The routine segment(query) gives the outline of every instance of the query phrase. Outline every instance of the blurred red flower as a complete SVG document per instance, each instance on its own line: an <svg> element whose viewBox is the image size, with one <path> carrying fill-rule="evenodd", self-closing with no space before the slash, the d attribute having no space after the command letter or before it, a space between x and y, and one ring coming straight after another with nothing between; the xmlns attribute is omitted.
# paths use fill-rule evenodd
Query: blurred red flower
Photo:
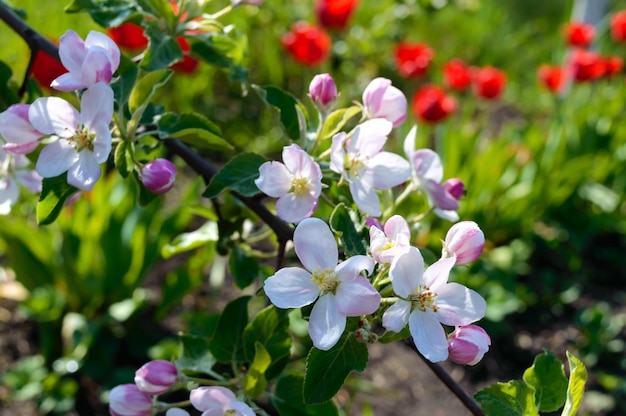
<svg viewBox="0 0 626 416"><path fill-rule="evenodd" d="M434 55L433 51L428 45L421 43L415 43L401 42L396 46L395 53L395 60L398 71L401 76L409 78L420 77L425 75L432 60Z"/></svg>
<svg viewBox="0 0 626 416"><path fill-rule="evenodd" d="M148 39L144 36L144 32L143 28L133 23L125 22L118 26L107 29L109 37L121 48L132 50L144 49L148 44Z"/></svg>
<svg viewBox="0 0 626 416"><path fill-rule="evenodd" d="M541 65L538 69L538 79L541 85L553 92L559 92L564 85L565 81L565 73L563 68L557 66L545 65Z"/></svg>
<svg viewBox="0 0 626 416"><path fill-rule="evenodd" d="M196 69L199 63L198 60L189 56L190 46L187 41L184 37L178 37L176 40L181 48L183 53L183 60L171 66L172 69L178 72L189 74L193 73Z"/></svg>
<svg viewBox="0 0 626 416"><path fill-rule="evenodd" d="M474 92L477 97L487 99L489 100L498 98L502 93L506 84L506 75L503 71L491 66L487 66L482 68L472 68L472 79Z"/></svg>
<svg viewBox="0 0 626 416"><path fill-rule="evenodd" d="M331 47L331 40L328 34L321 28L301 21L293 24L291 31L282 36L281 42L285 48L293 57L298 62L305 65L314 66L320 63L329 55Z"/></svg>
<svg viewBox="0 0 626 416"><path fill-rule="evenodd" d="M604 76L609 77L621 73L624 67L624 63L623 59L617 56L608 56L604 58Z"/></svg>
<svg viewBox="0 0 626 416"><path fill-rule="evenodd" d="M50 90L52 81L61 75L67 73L68 71L59 61L40 50L39 50L36 55L31 74L33 78L37 81L40 86ZM54 43L58 45L58 42L54 41Z"/></svg>
<svg viewBox="0 0 626 416"><path fill-rule="evenodd" d="M573 22L568 23L565 30L565 36L567 44L571 46L580 47L586 47L590 45L593 41L595 36L595 30L594 26L583 22L571 21Z"/></svg>
<svg viewBox="0 0 626 416"><path fill-rule="evenodd" d="M449 61L444 67L444 83L449 88L457 90L466 90L471 84L472 79L470 67L463 61L460 59L456 58Z"/></svg>
<svg viewBox="0 0 626 416"><path fill-rule="evenodd" d="M617 42L626 42L626 10L623 10L616 13L611 16L611 30L612 38Z"/></svg>
<svg viewBox="0 0 626 416"><path fill-rule="evenodd" d="M443 120L456 109L457 103L455 99L449 96L438 86L430 84L425 84L417 90L413 97L413 111L417 118L429 123L436 123Z"/></svg>
<svg viewBox="0 0 626 416"><path fill-rule="evenodd" d="M325 28L335 30L342 30L346 28L349 20L355 9L358 3L358 0L316 0L315 5L315 13L319 24Z"/></svg>
<svg viewBox="0 0 626 416"><path fill-rule="evenodd" d="M605 63L598 53L578 48L572 52L569 60L571 67L573 78L576 82L580 82L592 80L602 77L605 72Z"/></svg>

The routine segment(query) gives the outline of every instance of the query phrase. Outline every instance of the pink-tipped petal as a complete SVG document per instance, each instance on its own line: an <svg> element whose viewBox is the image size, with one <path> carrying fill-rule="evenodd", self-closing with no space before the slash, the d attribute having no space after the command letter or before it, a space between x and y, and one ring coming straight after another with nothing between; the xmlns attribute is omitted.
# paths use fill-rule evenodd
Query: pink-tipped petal
<svg viewBox="0 0 626 416"><path fill-rule="evenodd" d="M255 181L256 186L264 193L271 197L278 198L287 194L291 187L291 175L288 169L283 163L275 161L270 161L262 164L259 169L260 175Z"/></svg>
<svg viewBox="0 0 626 416"><path fill-rule="evenodd" d="M375 312L380 305L381 297L377 290L371 284L367 279L359 275L354 280L346 281L342 281L339 285L336 292L337 306L338 312L345 316L358 316L371 314Z"/></svg>
<svg viewBox="0 0 626 416"><path fill-rule="evenodd" d="M113 90L107 84L99 82L88 88L83 94L81 100L81 111L80 120L82 124L89 128L98 125L109 125L111 121L114 108L114 97Z"/></svg>
<svg viewBox="0 0 626 416"><path fill-rule="evenodd" d="M420 149L413 153L411 162L413 166L416 176L422 180L429 179L437 183L440 183L443 177L443 167L439 155L435 152L429 149Z"/></svg>
<svg viewBox="0 0 626 416"><path fill-rule="evenodd" d="M283 309L301 307L308 305L314 302L319 295L320 291L316 284L311 281L311 274L305 270L297 267L287 267L279 270L272 276L265 280L264 286L265 292L272 303L276 306Z"/></svg>
<svg viewBox="0 0 626 416"><path fill-rule="evenodd" d="M317 198L312 197L309 195L297 196L293 193L288 193L288 194L278 199L276 205L278 216L286 222L298 223L304 219L311 216L317 206Z"/></svg>
<svg viewBox="0 0 626 416"><path fill-rule="evenodd" d="M79 157L69 142L65 140L58 140L45 146L40 153L36 165L37 172L44 178L55 177L66 171L77 161Z"/></svg>
<svg viewBox="0 0 626 416"><path fill-rule="evenodd" d="M341 282L355 280L359 276L362 271L367 271L367 275L372 273L374 266L374 262L371 257L363 255L356 255L347 259L336 267L335 271L338 278Z"/></svg>
<svg viewBox="0 0 626 416"><path fill-rule="evenodd" d="M89 48L82 65L79 77L88 87L99 82L108 83L111 81L113 72L109 55L107 51L99 47Z"/></svg>
<svg viewBox="0 0 626 416"><path fill-rule="evenodd" d="M87 87L87 86L82 80L77 78L73 73L65 73L56 78L50 85L50 87L63 92L69 92L83 89ZM77 75L81 72L76 72Z"/></svg>
<svg viewBox="0 0 626 416"><path fill-rule="evenodd" d="M382 213L380 206L380 200L373 187L364 181L360 180L352 180L349 184L351 194L358 208L366 214L370 216L377 217L381 215Z"/></svg>
<svg viewBox="0 0 626 416"><path fill-rule="evenodd" d="M428 287L433 291L436 292L447 283L449 276L451 270L455 263L455 259L451 258L445 258L439 260L428 267L424 273L424 284Z"/></svg>
<svg viewBox="0 0 626 416"><path fill-rule="evenodd" d="M334 270L337 265L338 259L338 250L336 241L334 236L327 224L323 221L317 218L307 218L298 224L294 232L294 238L293 238L295 250L298 257L306 269L312 272L317 269L326 270Z"/></svg>
<svg viewBox="0 0 626 416"><path fill-rule="evenodd" d="M476 292L466 287L456 283L450 283L436 291L438 295L436 302L438 310L436 314L440 322L452 326L458 326L467 325L483 318L486 310L486 301Z"/></svg>
<svg viewBox="0 0 626 416"><path fill-rule="evenodd" d="M109 56L111 63L112 72L115 72L119 66L120 62L120 52L119 48L115 42L110 38L104 34L100 32L94 31L90 31L87 36L85 40L85 45L88 49L94 46L98 46L106 50Z"/></svg>
<svg viewBox="0 0 626 416"><path fill-rule="evenodd" d="M401 184L410 179L411 171L409 163L402 157L393 153L387 152L380 152L371 158L368 167L373 171L373 185L375 188L383 190L388 189Z"/></svg>
<svg viewBox="0 0 626 416"><path fill-rule="evenodd" d="M372 157L381 151L388 138L387 136L391 133L392 125L389 121L382 118L365 121L356 127L352 135L347 149L349 153L358 153L364 156Z"/></svg>
<svg viewBox="0 0 626 416"><path fill-rule="evenodd" d="M236 397L233 392L225 387L219 386L204 386L192 390L190 393L190 402L196 409L204 412L213 409L217 409L226 410L229 403L236 400Z"/></svg>
<svg viewBox="0 0 626 416"><path fill-rule="evenodd" d="M77 33L71 30L67 30L64 35L61 36L59 44L59 53L60 59L66 69L71 72L79 73L84 59L87 53L87 49L83 40Z"/></svg>
<svg viewBox="0 0 626 416"><path fill-rule="evenodd" d="M46 134L54 134L65 138L73 136L75 131L79 124L79 115L75 108L68 102L58 97L44 97L36 100L32 103L29 109L29 120L36 129Z"/></svg>
<svg viewBox="0 0 626 416"><path fill-rule="evenodd" d="M439 362L448 359L448 344L445 332L442 326L434 317L427 313L416 310L409 315L409 329L415 344L419 352L431 362Z"/></svg>
<svg viewBox="0 0 626 416"><path fill-rule="evenodd" d="M414 247L409 247L406 252L397 256L392 263L390 268L389 275L392 280L392 285L396 294L401 297L405 298L414 293L416 288L424 284L423 274L424 272L424 261L422 256L418 249Z"/></svg>
<svg viewBox="0 0 626 416"><path fill-rule="evenodd" d="M330 169L335 172L340 174L344 172L344 167L345 151L344 146L346 138L346 133L341 132L332 137L331 152L330 159L331 157Z"/></svg>
<svg viewBox="0 0 626 416"><path fill-rule="evenodd" d="M320 297L312 309L309 320L309 333L315 347L321 350L327 351L335 345L343 333L346 325L346 317L338 312L336 302L335 295L329 294Z"/></svg>
<svg viewBox="0 0 626 416"><path fill-rule="evenodd" d="M385 78L379 77L371 81L366 88L363 93L363 102L368 112L373 115L379 112L382 105L385 92L391 85L391 81Z"/></svg>
<svg viewBox="0 0 626 416"><path fill-rule="evenodd" d="M400 245L410 245L410 230L409 226L407 222L402 216L398 215L394 215L385 222L384 229L385 234L391 239Z"/></svg>
<svg viewBox="0 0 626 416"><path fill-rule="evenodd" d="M411 311L411 303L400 299L383 313L382 324L386 330L398 333L404 329L408 322Z"/></svg>

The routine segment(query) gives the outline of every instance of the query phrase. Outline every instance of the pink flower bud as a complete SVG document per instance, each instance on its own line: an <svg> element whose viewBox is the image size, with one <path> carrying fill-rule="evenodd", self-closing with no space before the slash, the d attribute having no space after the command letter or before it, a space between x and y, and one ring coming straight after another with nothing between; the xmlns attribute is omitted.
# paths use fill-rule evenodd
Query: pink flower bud
<svg viewBox="0 0 626 416"><path fill-rule="evenodd" d="M476 223L471 221L463 221L453 225L447 232L443 246L442 257L447 257L456 256L456 265L466 264L476 260L481 255L485 242L484 235Z"/></svg>
<svg viewBox="0 0 626 416"><path fill-rule="evenodd" d="M392 86L390 80L382 77L371 81L363 93L363 101L368 117L372 119L377 118L383 118L389 121L396 127L403 123L407 116L407 100L404 94L398 89Z"/></svg>
<svg viewBox="0 0 626 416"><path fill-rule="evenodd" d="M478 363L489 349L491 342L490 337L483 328L475 325L467 325L457 328L448 338L448 350L450 360L458 364L469 365L474 365Z"/></svg>
<svg viewBox="0 0 626 416"><path fill-rule="evenodd" d="M460 200L465 193L465 188L463 183L460 179L456 178L451 178L442 184L445 190L457 200Z"/></svg>
<svg viewBox="0 0 626 416"><path fill-rule="evenodd" d="M173 384L177 381L178 371L173 363L163 360L154 360L145 364L136 371L134 381L140 391L152 395L158 395L167 392Z"/></svg>
<svg viewBox="0 0 626 416"><path fill-rule="evenodd" d="M381 230L382 231L383 230L383 226L381 222L377 218L373 217L366 217L365 222L365 226L368 227L375 227Z"/></svg>
<svg viewBox="0 0 626 416"><path fill-rule="evenodd" d="M141 172L141 180L145 187L155 194L163 194L169 191L173 187L177 171L177 170L173 163L166 159L157 159L144 166Z"/></svg>
<svg viewBox="0 0 626 416"><path fill-rule="evenodd" d="M142 392L133 384L125 384L114 387L109 394L109 411L112 416L150 416L152 413L152 399L150 395Z"/></svg>
<svg viewBox="0 0 626 416"><path fill-rule="evenodd" d="M309 87L309 94L313 102L324 107L335 100L337 96L337 88L334 80L329 74L325 73L316 75L312 80Z"/></svg>

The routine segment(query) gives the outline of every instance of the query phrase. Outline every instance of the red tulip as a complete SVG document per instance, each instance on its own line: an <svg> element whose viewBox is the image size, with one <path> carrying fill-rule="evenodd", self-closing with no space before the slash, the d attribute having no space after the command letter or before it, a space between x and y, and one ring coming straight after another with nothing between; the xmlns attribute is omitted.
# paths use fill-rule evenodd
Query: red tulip
<svg viewBox="0 0 626 416"><path fill-rule="evenodd" d="M132 50L144 49L148 44L148 39L144 36L144 32L143 28L133 23L127 22L118 26L107 29L108 34L113 41L120 47Z"/></svg>
<svg viewBox="0 0 626 416"><path fill-rule="evenodd" d="M328 29L341 30L345 29L351 16L356 8L359 0L316 0L315 5L315 13L319 24L323 27Z"/></svg>
<svg viewBox="0 0 626 416"><path fill-rule="evenodd" d="M486 67L473 69L472 73L474 92L477 97L491 100L492 99L497 99L503 91L506 83L506 73L491 66Z"/></svg>
<svg viewBox="0 0 626 416"><path fill-rule="evenodd" d="M444 83L449 88L457 90L464 90L470 86L472 79L470 67L463 61L460 59L456 58L449 61L444 67Z"/></svg>
<svg viewBox="0 0 626 416"><path fill-rule="evenodd" d="M565 79L565 73L562 67L546 65L541 65L538 69L538 77L540 84L547 88L553 92L559 92L564 85Z"/></svg>
<svg viewBox="0 0 626 416"><path fill-rule="evenodd" d="M626 10L623 10L616 13L611 16L611 30L612 38L617 42L626 42Z"/></svg>
<svg viewBox="0 0 626 416"><path fill-rule="evenodd" d="M40 50L37 53L32 70L32 75L39 85L47 89L51 89L50 85L57 77L68 72L68 70L57 60Z"/></svg>
<svg viewBox="0 0 626 416"><path fill-rule="evenodd" d="M455 99L446 95L444 91L438 86L430 84L425 84L417 91L413 97L413 111L418 118L429 123L436 123L443 120L450 114L455 111L457 104Z"/></svg>
<svg viewBox="0 0 626 416"><path fill-rule="evenodd" d="M573 21L568 23L565 30L565 36L567 44L571 46L578 47L586 47L590 45L593 41L595 36L595 30L594 26L586 23Z"/></svg>
<svg viewBox="0 0 626 416"><path fill-rule="evenodd" d="M609 56L604 58L604 77L610 77L617 74L621 73L624 67L624 63L623 59L617 56Z"/></svg>
<svg viewBox="0 0 626 416"><path fill-rule="evenodd" d="M605 63L599 54L595 52L587 51L583 49L575 49L570 56L570 62L573 78L576 82L580 82L592 80L602 77L605 72Z"/></svg>
<svg viewBox="0 0 626 416"><path fill-rule="evenodd" d="M395 58L396 66L401 76L409 78L420 77L425 75L432 60L434 55L433 51L428 45L421 43L414 43L400 42L395 49Z"/></svg>
<svg viewBox="0 0 626 416"><path fill-rule="evenodd" d="M301 21L294 24L290 32L286 33L281 40L283 45L296 61L304 65L314 66L320 63L329 55L331 47L331 40L328 34L322 29L316 26Z"/></svg>

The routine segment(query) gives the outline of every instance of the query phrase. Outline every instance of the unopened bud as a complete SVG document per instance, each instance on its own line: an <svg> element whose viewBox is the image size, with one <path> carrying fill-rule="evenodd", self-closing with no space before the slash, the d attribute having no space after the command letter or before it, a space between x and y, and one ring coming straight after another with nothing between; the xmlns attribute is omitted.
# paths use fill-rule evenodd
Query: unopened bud
<svg viewBox="0 0 626 416"><path fill-rule="evenodd" d="M448 338L448 350L450 360L456 363L466 365L474 365L478 363L489 349L491 342L490 337L483 328L475 325L467 325L457 328Z"/></svg>
<svg viewBox="0 0 626 416"><path fill-rule="evenodd" d="M312 80L309 87L309 94L313 102L321 107L325 107L334 102L337 97L337 88L334 80L329 74L325 73L316 75Z"/></svg>
<svg viewBox="0 0 626 416"><path fill-rule="evenodd" d="M442 257L447 257L456 256L456 264L460 265L472 262L479 258L483 250L485 242L484 235L482 231L475 222L469 221L463 221L453 225L447 232L443 246Z"/></svg>
<svg viewBox="0 0 626 416"><path fill-rule="evenodd" d="M463 183L460 179L456 178L451 178L442 184L445 190L457 200L461 199L465 193L465 188Z"/></svg>
<svg viewBox="0 0 626 416"><path fill-rule="evenodd" d="M152 400L151 396L139 390L135 384L125 384L114 387L109 394L109 411L112 416L148 416L152 415Z"/></svg>
<svg viewBox="0 0 626 416"><path fill-rule="evenodd" d="M141 180L145 187L155 194L163 194L169 191L173 187L177 171L177 170L173 163L166 159L157 159L144 166L141 172Z"/></svg>
<svg viewBox="0 0 626 416"><path fill-rule="evenodd" d="M154 360L145 364L136 371L134 381L140 391L152 395L158 395L167 392L173 384L177 381L178 371L175 365L168 361L162 360Z"/></svg>

